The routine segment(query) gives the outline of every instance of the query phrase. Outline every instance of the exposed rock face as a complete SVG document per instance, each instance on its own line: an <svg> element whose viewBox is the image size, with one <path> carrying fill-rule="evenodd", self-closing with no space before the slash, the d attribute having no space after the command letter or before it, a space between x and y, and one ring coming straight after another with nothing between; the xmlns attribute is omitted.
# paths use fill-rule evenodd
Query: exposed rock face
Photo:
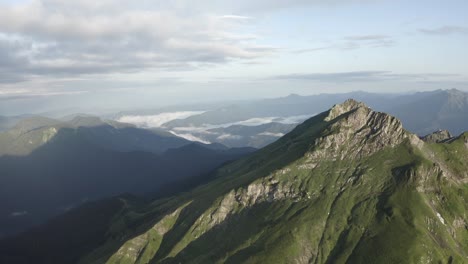
<svg viewBox="0 0 468 264"><path fill-rule="evenodd" d="M325 159L337 159L341 160L348 156L359 158L372 154L388 146L392 147L401 143L405 139L413 136L404 130L400 121L396 118L387 114L373 111L362 103L350 99L344 103L333 107L325 120L330 122L334 122L328 130L330 134L317 139L315 143L316 149L310 153L310 158L316 160Z"/></svg>
<svg viewBox="0 0 468 264"><path fill-rule="evenodd" d="M296 202L301 200L310 198L310 194L304 190L294 187L291 181L281 181L276 178L277 174L284 173L281 169L275 174L260 179L252 183L246 187L233 190L224 196L217 206L214 206L212 211L209 211L199 217L192 232L192 233L197 234L203 233L226 220L229 215L236 213L246 208L249 208L260 203L269 202L269 203L280 200L289 199Z"/></svg>
<svg viewBox="0 0 468 264"><path fill-rule="evenodd" d="M241 204L242 206L249 207L262 202L271 202L280 200L285 199L290 199L294 201L298 201L307 197L307 194L305 190L302 190L293 186L293 181L281 181L275 178L275 176L270 176L262 179L249 185L247 188L243 188L239 189L235 192L235 197L237 202Z"/></svg>
<svg viewBox="0 0 468 264"><path fill-rule="evenodd" d="M54 126L43 131L42 142L42 143L46 143L51 139L57 134L57 130Z"/></svg>
<svg viewBox="0 0 468 264"><path fill-rule="evenodd" d="M122 263L148 263L151 258L155 255L158 249L155 245L159 246L163 236L171 229L179 215L181 211L186 205L184 206L167 215L154 225L151 229L144 233L128 241L122 246L119 249L108 261L112 263ZM153 247L148 246L153 242ZM145 259L142 259L142 256L145 256Z"/></svg>
<svg viewBox="0 0 468 264"><path fill-rule="evenodd" d="M364 104L353 99L349 99L344 102L345 103L334 105L331 109L328 116L325 119L325 121L330 121L345 113L347 113L358 108L366 108L368 107Z"/></svg>
<svg viewBox="0 0 468 264"><path fill-rule="evenodd" d="M465 132L463 133L457 137L453 137L450 141L461 140L464 144L467 149L468 149L468 132Z"/></svg>
<svg viewBox="0 0 468 264"><path fill-rule="evenodd" d="M423 137L422 140L429 143L438 143L445 142L451 139L452 137L452 136L448 130L439 130Z"/></svg>
<svg viewBox="0 0 468 264"><path fill-rule="evenodd" d="M326 160L334 161L348 159L359 159L373 154L387 147L394 147L402 143L405 139L409 139L411 143L417 144L422 143L416 136L404 130L400 121L396 118L387 114L374 111L362 103L350 99L342 104L334 106L324 120L330 123L323 136L316 139L311 150L307 153L304 162L296 165L296 169L309 171L314 169L322 162ZM291 174L291 167L285 167L265 177L259 179L244 187L232 190L219 199L213 206L198 218L192 228L187 234L191 239L195 239L214 227L221 224L232 215L261 203L272 203L277 201L288 200L295 202L310 200L318 197L317 192L311 192L305 187L303 178L298 185L296 180L283 176ZM357 176L346 181L351 184L356 180ZM345 190L344 186L341 191Z"/></svg>

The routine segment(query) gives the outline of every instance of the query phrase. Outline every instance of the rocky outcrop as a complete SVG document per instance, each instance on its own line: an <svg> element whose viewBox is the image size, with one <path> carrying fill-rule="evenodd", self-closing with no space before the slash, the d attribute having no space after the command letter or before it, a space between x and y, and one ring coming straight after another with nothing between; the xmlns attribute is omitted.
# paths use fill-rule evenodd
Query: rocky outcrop
<svg viewBox="0 0 468 264"><path fill-rule="evenodd" d="M453 138L452 137L452 136L448 130L439 130L423 137L422 138L423 141L430 143L440 143L445 142Z"/></svg>
<svg viewBox="0 0 468 264"><path fill-rule="evenodd" d="M198 234L203 233L226 220L229 215L236 213L246 208L248 208L260 203L269 202L269 203L280 200L289 199L296 202L305 199L310 199L310 194L305 190L295 187L292 181L279 181L275 175L284 173L284 170L280 170L272 175L260 179L252 183L245 187L240 188L236 190L232 190L212 206L211 209L200 216L194 226L192 232Z"/></svg>
<svg viewBox="0 0 468 264"><path fill-rule="evenodd" d="M330 121L346 113L350 112L359 108L367 108L367 106L363 103L357 101L353 99L349 99L344 102L345 103L335 105L331 108L328 115L325 119L325 121Z"/></svg>
<svg viewBox="0 0 468 264"><path fill-rule="evenodd" d="M323 136L318 138L314 143L314 148L309 154L309 159L314 160L328 159L335 160L341 160L345 158L359 158L370 155L386 147L393 147L401 143L408 138L414 141L414 136L410 133L404 130L400 120L387 114L378 112L372 110L362 103L350 99L342 104L333 106L325 120L331 122L331 126L327 129L327 133Z"/></svg>
<svg viewBox="0 0 468 264"><path fill-rule="evenodd" d="M187 204L165 216L150 229L146 232L128 241L123 245L119 249L108 261L108 263L148 263L154 256L158 250L163 237L174 225L181 211Z"/></svg>

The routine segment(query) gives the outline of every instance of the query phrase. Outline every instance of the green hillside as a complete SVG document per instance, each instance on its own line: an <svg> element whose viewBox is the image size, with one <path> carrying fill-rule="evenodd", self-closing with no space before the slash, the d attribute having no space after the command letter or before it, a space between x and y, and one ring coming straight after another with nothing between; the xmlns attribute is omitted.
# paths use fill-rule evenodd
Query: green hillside
<svg viewBox="0 0 468 264"><path fill-rule="evenodd" d="M404 129L399 120L386 114L373 111L366 106L353 100L349 100L308 120L278 141L247 157L220 168L212 182L176 197L154 201L147 205L123 210L115 214L101 246L84 254L79 263L464 263L468 262L468 133L437 143L425 142Z"/></svg>

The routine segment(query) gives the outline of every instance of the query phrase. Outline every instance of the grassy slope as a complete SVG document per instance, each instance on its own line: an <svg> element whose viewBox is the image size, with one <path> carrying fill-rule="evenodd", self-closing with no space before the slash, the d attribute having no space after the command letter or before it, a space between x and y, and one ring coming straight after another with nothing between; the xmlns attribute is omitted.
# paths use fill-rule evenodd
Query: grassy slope
<svg viewBox="0 0 468 264"><path fill-rule="evenodd" d="M152 263L292 263L296 262L329 263L460 263L467 261L468 237L466 222L468 191L467 183L460 182L468 168L467 161L466 134L451 143L430 144L426 146L449 171L444 175L426 155L407 141L394 148L387 148L361 160L326 160L313 169L302 167L308 163L305 153L310 150L314 138L333 131L324 130L329 124L323 121L325 113L308 121L277 142L244 159L224 167L218 171L219 178L211 183L170 200L158 201L136 213L117 218L111 230L117 239L111 240L92 254L83 259L84 263L108 261L111 263L147 263L152 258ZM246 193L249 186L265 183L265 179L273 179L286 188L292 197L255 203L246 206L229 198L235 193ZM171 222L163 236L156 235L152 227L164 224L168 217ZM136 255L135 259L119 257L118 251ZM138 247L130 240L138 235L143 239ZM169 217L172 212L177 212L177 217Z"/></svg>

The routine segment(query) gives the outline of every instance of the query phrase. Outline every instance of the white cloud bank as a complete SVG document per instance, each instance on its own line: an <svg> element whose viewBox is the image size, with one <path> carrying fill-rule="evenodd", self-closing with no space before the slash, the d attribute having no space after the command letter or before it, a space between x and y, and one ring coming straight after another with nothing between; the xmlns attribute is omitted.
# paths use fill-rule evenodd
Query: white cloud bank
<svg viewBox="0 0 468 264"><path fill-rule="evenodd" d="M202 139L198 137L188 133L177 133L173 131L171 131L169 132L176 136L192 141L199 142L206 144L210 144L211 142Z"/></svg>
<svg viewBox="0 0 468 264"><path fill-rule="evenodd" d="M241 135L235 135L227 133L221 133L210 131L212 129L227 128L234 125L251 126L257 126L275 122L285 124L298 124L314 115L296 115L298 116L280 117L257 117L235 122L214 125L212 124L204 124L200 126L175 127L167 131L174 135L189 140L208 144L212 143L203 137L216 136L216 141L231 140L240 140L244 137ZM121 117L116 121L133 124L139 127L148 128L165 128L164 124L173 120L186 118L204 113L204 111L181 111L177 112L167 112L154 115L127 115ZM281 137L285 135L281 133L262 132L258 134L260 136Z"/></svg>
<svg viewBox="0 0 468 264"><path fill-rule="evenodd" d="M285 135L284 133L275 133L267 132L263 132L257 135L266 136L277 137L281 137Z"/></svg>
<svg viewBox="0 0 468 264"><path fill-rule="evenodd" d="M234 135L226 133L224 133L217 137L218 140L239 140L243 138L242 136L238 135Z"/></svg>
<svg viewBox="0 0 468 264"><path fill-rule="evenodd" d="M133 124L139 127L150 128L158 128L163 126L164 124L173 120L182 119L188 118L188 117L204 113L204 111L181 111L179 112L168 112L162 113L155 115L127 115L120 117L117 121L124 123L128 123Z"/></svg>

